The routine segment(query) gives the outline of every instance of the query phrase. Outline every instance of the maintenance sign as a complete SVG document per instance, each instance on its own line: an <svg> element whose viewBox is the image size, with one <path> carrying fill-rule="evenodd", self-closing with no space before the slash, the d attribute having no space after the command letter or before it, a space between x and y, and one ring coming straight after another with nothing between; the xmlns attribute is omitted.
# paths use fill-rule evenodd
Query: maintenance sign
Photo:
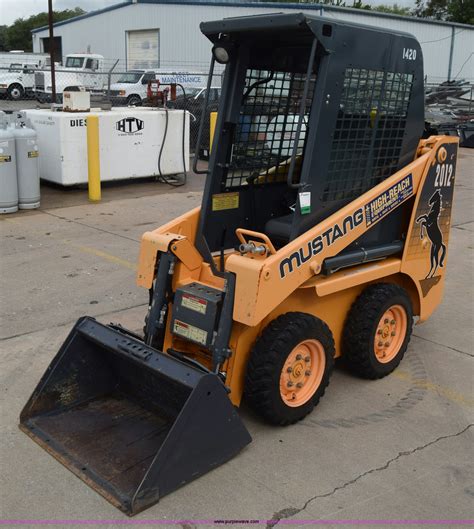
<svg viewBox="0 0 474 529"><path fill-rule="evenodd" d="M365 206L366 225L368 226L380 220L413 194L413 187L412 174L407 175L407 176L374 199Z"/></svg>

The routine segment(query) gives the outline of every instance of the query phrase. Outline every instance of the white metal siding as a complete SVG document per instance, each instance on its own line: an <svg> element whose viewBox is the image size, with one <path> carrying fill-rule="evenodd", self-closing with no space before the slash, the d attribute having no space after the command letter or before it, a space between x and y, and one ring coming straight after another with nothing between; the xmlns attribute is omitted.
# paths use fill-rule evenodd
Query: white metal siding
<svg viewBox="0 0 474 529"><path fill-rule="evenodd" d="M120 59L118 69L125 69L127 32L155 28L159 28L160 60L160 68L178 68L201 71L206 70L210 59L210 42L200 33L199 22L229 17L276 12L274 7L253 7L164 4L131 4L131 5L57 27L54 34L63 37L63 54L87 51L90 46L91 52L103 54L112 63L112 59ZM447 79L452 26L433 23L421 22L414 18L394 18L383 16L370 15L361 10L348 11L326 6L324 12L326 17L338 20L346 20L384 28L396 29L411 33L420 41L424 56L425 73L429 80L434 81ZM452 63L452 77L463 68L460 76L474 81L474 28L455 27L455 45ZM34 51L40 51L39 38L47 36L47 29L33 35ZM302 9L287 9L282 5L278 12L298 12ZM318 14L320 10L316 10L305 12Z"/></svg>
<svg viewBox="0 0 474 529"><path fill-rule="evenodd" d="M461 78L469 79L474 83L474 30L471 30L463 28L456 28L454 40L455 48L455 53L453 54L452 71L452 79Z"/></svg>

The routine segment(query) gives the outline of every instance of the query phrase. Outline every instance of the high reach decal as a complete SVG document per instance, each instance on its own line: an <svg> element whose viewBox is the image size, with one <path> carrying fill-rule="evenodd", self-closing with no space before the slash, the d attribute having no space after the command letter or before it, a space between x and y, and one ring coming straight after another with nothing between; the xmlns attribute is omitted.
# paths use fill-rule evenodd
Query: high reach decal
<svg viewBox="0 0 474 529"><path fill-rule="evenodd" d="M283 278L298 268L325 249L331 246L334 242L350 233L353 229L365 221L368 228L375 224L387 215L398 206L413 195L413 179L411 174L409 174L383 192L363 206L357 209L353 214L346 217L340 223L336 223L326 231L314 238L280 262L280 277Z"/></svg>
<svg viewBox="0 0 474 529"><path fill-rule="evenodd" d="M383 218L405 200L413 195L413 182L412 175L410 174L389 188L367 204L365 208L367 227L369 227L376 222Z"/></svg>

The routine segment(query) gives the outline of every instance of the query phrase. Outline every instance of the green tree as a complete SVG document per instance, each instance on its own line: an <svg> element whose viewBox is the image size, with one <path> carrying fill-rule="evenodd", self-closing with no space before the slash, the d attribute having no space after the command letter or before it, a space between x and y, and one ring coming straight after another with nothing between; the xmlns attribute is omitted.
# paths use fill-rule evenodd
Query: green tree
<svg viewBox="0 0 474 529"><path fill-rule="evenodd" d="M0 28L0 51L4 51L7 49L6 44L6 33L8 28L9 27L5 25L1 25Z"/></svg>
<svg viewBox="0 0 474 529"><path fill-rule="evenodd" d="M48 12L43 12L32 16L26 19L20 18L14 21L14 23L5 30L3 35L3 45L5 50L8 51L15 49L20 49L26 51L32 51L32 43L31 30L37 28L48 25ZM62 21L86 13L83 9L78 7L59 11L53 11L53 21L56 22ZM0 31L0 38L1 40L2 34ZM0 39L0 46L2 43Z"/></svg>
<svg viewBox="0 0 474 529"><path fill-rule="evenodd" d="M416 0L416 5L413 13L415 16L468 24L474 25L474 0Z"/></svg>
<svg viewBox="0 0 474 529"><path fill-rule="evenodd" d="M463 23L467 24L474 25L474 2L471 0L457 0L449 2L448 7L448 11L447 20L449 21Z"/></svg>
<svg viewBox="0 0 474 529"><path fill-rule="evenodd" d="M409 16L412 14L412 10L408 7L401 6L396 3L392 5L381 4L372 7L373 10L384 13L400 15L405 16Z"/></svg>

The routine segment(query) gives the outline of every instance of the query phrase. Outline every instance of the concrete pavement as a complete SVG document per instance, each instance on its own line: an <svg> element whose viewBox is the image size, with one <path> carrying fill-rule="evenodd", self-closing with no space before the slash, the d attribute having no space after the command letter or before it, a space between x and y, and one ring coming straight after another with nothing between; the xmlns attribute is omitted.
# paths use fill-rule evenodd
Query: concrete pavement
<svg viewBox="0 0 474 529"><path fill-rule="evenodd" d="M474 153L464 148L460 153L448 264L445 300L428 322L415 328L408 352L398 369L385 380L362 381L337 367L326 394L314 412L299 424L285 428L268 427L243 407L240 413L254 440L237 458L166 497L161 502L133 519L149 526L145 520L181 520L181 527L194 527L184 520L237 519L275 520L269 526L292 522L298 527L306 520L407 519L473 519L474 478L473 459L473 309ZM127 519L17 429L19 412L77 318L87 313L104 322L119 322L135 331L142 328L148 293L135 286L135 266L141 233L156 226L195 206L200 200L199 185L173 190L150 184L139 193L112 190L101 204L89 204L79 195L63 207L60 192L41 210L1 218L1 339L0 374L2 397L1 434L1 517L5 519L110 520L100 527L114 527Z"/></svg>

